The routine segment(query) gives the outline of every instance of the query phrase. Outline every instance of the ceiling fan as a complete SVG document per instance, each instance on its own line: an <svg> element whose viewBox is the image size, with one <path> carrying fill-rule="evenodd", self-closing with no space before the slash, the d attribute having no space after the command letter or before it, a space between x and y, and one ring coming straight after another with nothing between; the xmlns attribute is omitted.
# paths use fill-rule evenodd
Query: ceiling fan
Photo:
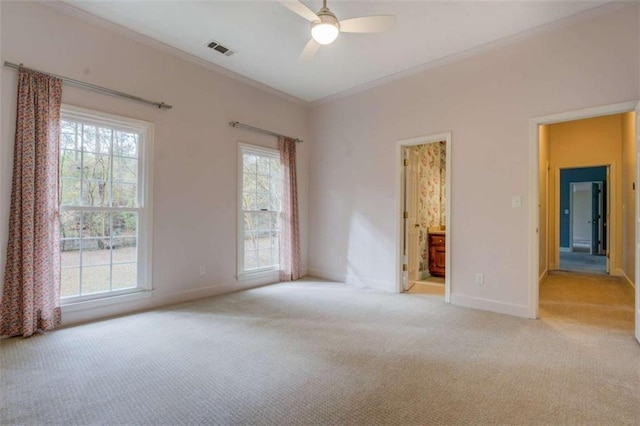
<svg viewBox="0 0 640 426"><path fill-rule="evenodd" d="M332 43L338 36L340 32L357 33L371 33L384 32L392 29L395 25L396 19L394 15L386 15L359 17L345 20L339 20L330 10L326 5L326 0L323 0L323 6L319 12L315 13L300 1L296 0L280 0L280 3L292 11L311 22L311 39L307 44L301 53L299 59L305 60L313 57L321 45L326 45Z"/></svg>

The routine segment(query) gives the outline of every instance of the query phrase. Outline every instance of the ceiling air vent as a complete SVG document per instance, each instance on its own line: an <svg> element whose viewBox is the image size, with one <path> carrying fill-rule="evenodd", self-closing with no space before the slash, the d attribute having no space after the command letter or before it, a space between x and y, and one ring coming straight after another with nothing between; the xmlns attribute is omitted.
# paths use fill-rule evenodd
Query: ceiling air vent
<svg viewBox="0 0 640 426"><path fill-rule="evenodd" d="M227 56L232 56L235 52L215 41L212 41L207 44L207 47Z"/></svg>

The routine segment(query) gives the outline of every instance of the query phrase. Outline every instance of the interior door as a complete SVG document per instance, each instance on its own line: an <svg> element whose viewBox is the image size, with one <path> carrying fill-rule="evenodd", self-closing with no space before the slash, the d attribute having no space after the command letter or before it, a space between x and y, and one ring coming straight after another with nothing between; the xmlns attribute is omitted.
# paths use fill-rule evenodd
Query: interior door
<svg viewBox="0 0 640 426"><path fill-rule="evenodd" d="M592 182L591 185L591 248L591 254L594 255L599 253L599 242L600 238L599 234L600 214L600 185L596 182Z"/></svg>
<svg viewBox="0 0 640 426"><path fill-rule="evenodd" d="M419 156L416 149L407 148L407 154L408 164L407 168L406 209L408 216L406 221L408 242L407 252L408 262L408 280L410 285L412 281L416 281L420 279L420 267L419 263L420 259L419 228L418 210L419 188L419 177L418 168Z"/></svg>
<svg viewBox="0 0 640 426"><path fill-rule="evenodd" d="M403 228L402 232L403 238L402 251L403 249L402 264L403 262L402 269L403 291L407 291L410 287L408 267L408 249L409 243L408 220L407 214L408 206L407 194L410 192L408 189L410 179L409 168L409 161L408 157L409 151L408 147L402 147L402 189L401 194L402 200L401 204L402 208L403 221L402 219Z"/></svg>
<svg viewBox="0 0 640 426"><path fill-rule="evenodd" d="M635 239L636 246L635 277L635 336L639 343L640 341L640 198L638 195L638 190L636 187L636 225L635 230L636 232ZM636 161L636 174L635 185L640 184L640 102L636 107L636 152L637 156Z"/></svg>

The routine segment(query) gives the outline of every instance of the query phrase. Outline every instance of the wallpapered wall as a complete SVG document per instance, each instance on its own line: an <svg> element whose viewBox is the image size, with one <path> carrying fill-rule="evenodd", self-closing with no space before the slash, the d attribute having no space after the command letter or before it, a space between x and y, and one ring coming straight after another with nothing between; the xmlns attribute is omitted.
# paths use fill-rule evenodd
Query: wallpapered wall
<svg viewBox="0 0 640 426"><path fill-rule="evenodd" d="M418 207L419 235L419 245L421 249L420 271L428 270L428 255L427 238L428 228L434 226L444 226L446 222L446 142L435 142L417 146L413 148L418 152L418 166L419 192Z"/></svg>

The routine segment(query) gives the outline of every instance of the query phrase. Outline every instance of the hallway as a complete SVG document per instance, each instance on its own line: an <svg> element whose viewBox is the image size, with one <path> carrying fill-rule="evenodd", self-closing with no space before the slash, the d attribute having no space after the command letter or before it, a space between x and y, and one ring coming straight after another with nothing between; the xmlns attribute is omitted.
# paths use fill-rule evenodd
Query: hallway
<svg viewBox="0 0 640 426"><path fill-rule="evenodd" d="M615 276L556 271L549 274L540 285L540 297L539 316L542 321L551 323L555 326L578 327L590 327L595 333L614 331L633 336L634 324L634 289L624 278Z"/></svg>

